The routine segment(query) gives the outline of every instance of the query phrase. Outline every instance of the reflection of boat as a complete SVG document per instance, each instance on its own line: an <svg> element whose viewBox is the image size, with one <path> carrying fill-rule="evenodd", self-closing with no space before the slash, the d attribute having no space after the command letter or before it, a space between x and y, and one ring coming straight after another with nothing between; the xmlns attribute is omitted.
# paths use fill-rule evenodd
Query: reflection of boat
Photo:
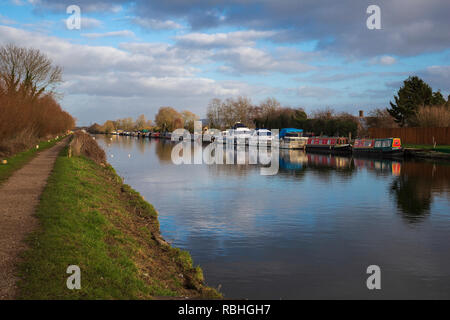
<svg viewBox="0 0 450 320"><path fill-rule="evenodd" d="M280 157L279 164L280 168L284 169L293 170L302 169L304 165L308 162L308 159L304 151L298 150L288 150L284 149L286 150L280 150Z"/></svg>
<svg viewBox="0 0 450 320"><path fill-rule="evenodd" d="M385 139L356 139L353 148L353 154L358 155L358 154L371 155L386 157L403 157L404 151L401 145L401 140L398 138L387 138Z"/></svg>
<svg viewBox="0 0 450 320"><path fill-rule="evenodd" d="M350 167L351 163L351 158L335 156L324 155L316 154L312 154L308 153L307 156L308 161L308 165L313 165L319 167L329 167L338 169L342 169Z"/></svg>
<svg viewBox="0 0 450 320"><path fill-rule="evenodd" d="M351 153L351 146L348 141L348 138L342 137L312 137L309 138L306 146L306 150L310 151L314 151L330 153L340 153L342 154Z"/></svg>
<svg viewBox="0 0 450 320"><path fill-rule="evenodd" d="M379 159L373 160L375 159L354 158L354 164L356 168L360 169L364 168L368 170L377 172L378 173L384 173L391 174L394 176L398 176L401 174L402 164L399 162L386 159Z"/></svg>

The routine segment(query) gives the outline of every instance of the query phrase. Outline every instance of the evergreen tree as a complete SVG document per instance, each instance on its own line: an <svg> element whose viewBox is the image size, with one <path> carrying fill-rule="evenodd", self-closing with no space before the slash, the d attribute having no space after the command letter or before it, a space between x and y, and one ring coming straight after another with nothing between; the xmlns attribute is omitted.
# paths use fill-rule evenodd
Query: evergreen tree
<svg viewBox="0 0 450 320"><path fill-rule="evenodd" d="M434 105L440 105L438 106L446 105L446 101L447 102L439 90L438 91L433 93L431 104Z"/></svg>
<svg viewBox="0 0 450 320"><path fill-rule="evenodd" d="M433 94L431 87L418 77L416 76L412 76L405 80L403 86L399 90L396 97L394 95L395 103L390 102L391 108L387 109L390 114L401 127L407 124L412 124L416 112L419 107L432 104Z"/></svg>

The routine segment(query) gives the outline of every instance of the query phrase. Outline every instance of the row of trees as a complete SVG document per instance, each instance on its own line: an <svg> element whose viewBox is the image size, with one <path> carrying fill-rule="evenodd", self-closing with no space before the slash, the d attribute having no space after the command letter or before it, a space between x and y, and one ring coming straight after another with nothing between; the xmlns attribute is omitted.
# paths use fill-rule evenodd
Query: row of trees
<svg viewBox="0 0 450 320"><path fill-rule="evenodd" d="M350 133L354 136L364 134L365 127L372 127L425 126L446 126L450 124L450 114L449 101L445 99L439 91L433 92L430 86L418 77L411 77L406 80L395 98L395 103L390 103L392 107L385 109L376 109L370 112L363 124L359 118L347 113L337 113L332 109L315 110L309 117L302 108L283 107L275 98L268 98L258 105L254 105L249 98L240 96L223 100L215 98L210 101L207 110L207 121L209 127L223 130L239 122L251 127L273 129L292 127L301 128L312 134L321 135L346 135ZM130 131L146 129L156 131L172 131L178 128L185 128L193 132L194 122L198 117L190 111L177 112L173 107L161 107L156 115L154 124L142 115L135 121L131 118L120 119L115 121L108 120L102 125L94 125L95 131L108 132L120 129Z"/></svg>
<svg viewBox="0 0 450 320"><path fill-rule="evenodd" d="M60 67L54 66L48 57L35 49L23 48L12 45L0 46L0 153L9 154L17 152L31 145L37 140L62 133L74 127L75 121L73 117L62 109L56 99L57 95L55 89L62 80L62 71Z"/></svg>
<svg viewBox="0 0 450 320"><path fill-rule="evenodd" d="M141 131L146 130L153 131L170 132L179 128L184 128L192 132L194 129L194 121L199 119L197 115L189 111L178 112L173 107L161 107L155 117L155 123L146 119L145 115L140 115L135 121L131 117L115 120L107 120L104 124L100 125L96 123L89 128L89 132L96 133L108 133L119 130L128 131Z"/></svg>
<svg viewBox="0 0 450 320"><path fill-rule="evenodd" d="M330 109L319 110L313 113L311 119L302 108L282 107L280 103L274 98L268 98L258 105L253 105L249 99L244 97L238 97L233 99L231 98L224 101L217 99L213 99L208 106L207 113L207 119L210 127L223 130L230 127L237 122L241 122L250 127L272 129L289 128L287 127L301 128L313 134L336 135L346 135L350 133L354 136L357 134L359 123L357 118L349 114L345 113L337 114L334 110Z"/></svg>
<svg viewBox="0 0 450 320"><path fill-rule="evenodd" d="M110 133L114 131L120 130L127 131L134 131L151 130L153 127L152 121L146 119L145 115L140 115L135 121L131 117L114 120L107 120L102 126L96 123L92 125L89 129L90 132L95 133Z"/></svg>

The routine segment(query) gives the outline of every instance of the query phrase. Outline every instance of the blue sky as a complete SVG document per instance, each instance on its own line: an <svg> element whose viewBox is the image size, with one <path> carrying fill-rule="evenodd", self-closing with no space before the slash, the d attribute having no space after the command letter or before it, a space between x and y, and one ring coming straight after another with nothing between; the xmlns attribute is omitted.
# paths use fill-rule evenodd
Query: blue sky
<svg viewBox="0 0 450 320"><path fill-rule="evenodd" d="M152 119L160 106L170 105L179 110L189 109L204 118L208 102L215 97L223 99L240 95L249 96L255 104L268 97L275 97L285 106L302 107L308 112L328 107L356 114L361 109L366 111L387 106L404 80L411 75L418 75L446 96L450 93L450 23L448 17L450 2L442 0L351 1L320 1L216 0L212 1L192 0L143 1L103 0L2 0L0 4L0 44L11 43L39 48L64 68L64 82L58 90L63 94L61 104L84 125L121 117L144 115ZM81 30L67 30L65 23L67 6L74 4L81 7ZM375 3L381 8L381 30L370 30L366 27L367 7Z"/></svg>

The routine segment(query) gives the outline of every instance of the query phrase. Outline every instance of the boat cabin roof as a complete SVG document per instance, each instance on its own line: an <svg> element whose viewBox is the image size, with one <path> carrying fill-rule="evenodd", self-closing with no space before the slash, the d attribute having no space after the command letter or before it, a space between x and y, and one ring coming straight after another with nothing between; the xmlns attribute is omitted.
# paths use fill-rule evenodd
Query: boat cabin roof
<svg viewBox="0 0 450 320"><path fill-rule="evenodd" d="M280 130L280 132L279 137L282 138L289 132L294 132L303 133L303 130L302 129L290 128L284 128Z"/></svg>
<svg viewBox="0 0 450 320"><path fill-rule="evenodd" d="M237 123L235 123L232 128L233 129L243 128L247 128L248 130L248 127L243 124L239 122Z"/></svg>

